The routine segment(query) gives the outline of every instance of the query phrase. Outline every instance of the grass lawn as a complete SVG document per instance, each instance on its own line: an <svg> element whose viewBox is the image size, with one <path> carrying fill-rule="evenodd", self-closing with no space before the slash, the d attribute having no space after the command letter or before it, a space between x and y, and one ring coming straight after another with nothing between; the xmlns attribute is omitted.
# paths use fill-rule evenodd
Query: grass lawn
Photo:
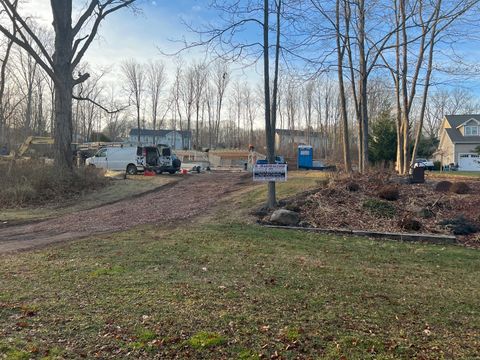
<svg viewBox="0 0 480 360"><path fill-rule="evenodd" d="M435 171L433 172L426 172L427 177L428 176L437 177L446 177L459 178L463 178L480 179L480 171L451 171L445 172Z"/></svg>
<svg viewBox="0 0 480 360"><path fill-rule="evenodd" d="M320 183L326 182L331 174L332 173L319 171L307 171L296 170L288 172L288 178L287 182L280 182L276 184L277 196L280 199L289 197L294 195L297 193L315 188ZM253 190L249 189L241 196L237 198L239 199L237 206L241 208L249 208L255 206L260 206L262 202L266 202L267 192L267 188L264 183L258 183Z"/></svg>
<svg viewBox="0 0 480 360"><path fill-rule="evenodd" d="M3 256L0 266L0 358L17 359L42 358L129 358L256 359L261 358L304 359L440 359L475 359L480 353L480 256L478 251L461 247L377 241L262 228L238 217L223 216L200 221L195 225L167 228L145 227L118 234L107 235L31 252ZM260 188L253 188L255 195L244 193L236 206L245 206L262 196ZM311 186L309 181L297 180L298 189ZM289 187L282 187L286 194L294 190Z"/></svg>

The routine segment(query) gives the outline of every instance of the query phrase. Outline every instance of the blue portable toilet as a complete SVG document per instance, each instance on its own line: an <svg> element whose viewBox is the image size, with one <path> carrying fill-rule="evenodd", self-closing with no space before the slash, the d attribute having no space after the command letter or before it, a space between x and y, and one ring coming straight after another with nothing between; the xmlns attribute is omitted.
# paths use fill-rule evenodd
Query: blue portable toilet
<svg viewBox="0 0 480 360"><path fill-rule="evenodd" d="M301 169L301 168L306 169L311 169L313 166L313 150L312 146L306 145L299 145L298 148L298 168Z"/></svg>

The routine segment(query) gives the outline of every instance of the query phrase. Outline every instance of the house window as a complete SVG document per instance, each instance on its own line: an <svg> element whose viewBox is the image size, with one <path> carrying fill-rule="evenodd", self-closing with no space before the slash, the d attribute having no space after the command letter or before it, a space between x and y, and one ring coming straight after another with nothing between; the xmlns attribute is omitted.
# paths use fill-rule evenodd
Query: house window
<svg viewBox="0 0 480 360"><path fill-rule="evenodd" d="M465 136L477 136L479 135L478 130L478 126L465 126Z"/></svg>

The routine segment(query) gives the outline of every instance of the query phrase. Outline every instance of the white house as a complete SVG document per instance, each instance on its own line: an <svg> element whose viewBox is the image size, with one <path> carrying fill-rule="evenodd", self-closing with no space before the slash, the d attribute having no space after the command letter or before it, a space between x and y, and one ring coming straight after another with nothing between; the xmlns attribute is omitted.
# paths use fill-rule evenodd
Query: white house
<svg viewBox="0 0 480 360"><path fill-rule="evenodd" d="M148 145L165 144L170 146L174 149L191 149L191 140L192 136L191 132L187 131L169 130L162 130L140 129L140 143ZM138 127L130 130L129 136L129 140L132 144L138 142L138 137L139 131Z"/></svg>

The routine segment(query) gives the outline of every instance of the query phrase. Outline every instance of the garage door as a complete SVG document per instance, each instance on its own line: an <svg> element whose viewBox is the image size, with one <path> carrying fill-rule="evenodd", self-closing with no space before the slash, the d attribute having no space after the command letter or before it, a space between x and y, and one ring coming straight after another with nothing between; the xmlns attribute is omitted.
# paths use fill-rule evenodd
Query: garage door
<svg viewBox="0 0 480 360"><path fill-rule="evenodd" d="M464 171L480 171L480 155L473 153L463 153L459 154L459 160L458 164L459 166L459 170Z"/></svg>

